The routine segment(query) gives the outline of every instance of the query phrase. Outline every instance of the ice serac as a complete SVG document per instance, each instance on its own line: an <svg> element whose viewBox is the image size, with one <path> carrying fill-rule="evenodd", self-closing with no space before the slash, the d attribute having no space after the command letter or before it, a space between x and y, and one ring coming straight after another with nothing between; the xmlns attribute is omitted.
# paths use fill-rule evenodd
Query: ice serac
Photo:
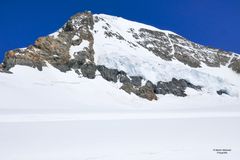
<svg viewBox="0 0 240 160"><path fill-rule="evenodd" d="M240 57L238 54L204 46L190 41L179 35L170 31L161 30L151 26L131 21L118 17L101 14L93 14L89 11L81 13L78 13L70 18L58 31L45 37L41 37L36 40L34 44L24 48L8 51L5 55L4 61L0 66L0 71L4 73L12 73L11 69L20 65L36 68L41 71L48 67L48 63L62 72L75 71L76 76L82 76L90 79L94 79L98 76L117 85L120 83L119 92L125 91L130 94L134 94L140 97L150 100L158 100L158 94L171 94L184 97L187 96L186 89L192 89L202 93L209 93L222 95L239 96L239 84L236 78L239 78L240 68ZM235 77L227 77L220 71L229 73Z"/></svg>

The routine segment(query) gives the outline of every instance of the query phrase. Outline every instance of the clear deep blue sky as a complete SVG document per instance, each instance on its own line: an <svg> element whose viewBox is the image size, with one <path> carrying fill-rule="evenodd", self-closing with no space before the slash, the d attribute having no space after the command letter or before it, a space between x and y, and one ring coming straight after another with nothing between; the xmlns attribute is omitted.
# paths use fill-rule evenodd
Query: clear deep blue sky
<svg viewBox="0 0 240 160"><path fill-rule="evenodd" d="M65 23L69 17L78 12L90 10L94 13L102 13L124 17L124 18L141 22L155 26L161 29L165 29L173 31L195 42L206 45L240 53L240 0L42 0L36 1L28 0L5 0L7 1L0 0L0 60L2 59L5 51L16 48L24 47L34 43L34 40L40 36L46 35L55 31Z"/></svg>

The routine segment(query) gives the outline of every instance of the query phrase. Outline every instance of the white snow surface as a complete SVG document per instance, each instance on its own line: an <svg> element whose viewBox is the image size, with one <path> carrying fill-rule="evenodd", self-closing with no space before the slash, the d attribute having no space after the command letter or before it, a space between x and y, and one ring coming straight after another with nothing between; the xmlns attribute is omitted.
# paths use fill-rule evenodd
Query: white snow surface
<svg viewBox="0 0 240 160"><path fill-rule="evenodd" d="M9 160L63 160L67 159L76 160L85 160L89 159L104 160L120 159L131 160L156 160L160 159L173 160L211 160L215 159L222 160L229 159L234 160L238 160L240 156L240 149L239 138L240 130L238 126L240 122L240 115L239 98L235 97L206 94L201 94L188 88L187 93L191 93L190 96L183 98L170 95L164 96L160 96L158 101L149 101L138 97L133 94L129 95L125 92L119 89L119 84L108 82L99 76L95 79L91 80L77 77L74 71L63 73L50 66L46 68L41 72L29 67L21 66L17 66L11 70L15 73L13 74L6 74L0 73L0 95L1 99L0 112L0 159ZM212 150L221 148L233 150L227 154L221 155Z"/></svg>
<svg viewBox="0 0 240 160"><path fill-rule="evenodd" d="M64 73L49 65L41 71L25 66L16 66L10 70L15 74L0 73L0 82L2 103L4 104L1 108L9 109L19 107L14 103L7 103L11 102L14 94L14 101L18 101L25 105L19 105L20 108L26 108L30 109L34 107L44 108L55 107L59 108L64 107L74 108L88 110L92 108L97 109L97 104L98 104L109 109L120 108L122 109L131 107L140 109L143 108L154 108L159 109L159 106L168 108L171 107L176 107L176 103L180 108L181 106L188 107L190 103L192 107L202 107L211 105L215 107L218 106L238 106L240 101L239 97L224 95L220 96L216 94L209 93L205 91L193 91L192 89L188 89L189 96L184 98L171 95L158 95L159 100L155 101L150 101L140 98L134 94L130 95L124 91L119 89L122 85L119 83L108 82L99 75L94 79L88 79L83 77L79 77L74 71L71 71ZM215 72L216 76L221 73ZM34 103L36 101L39 103Z"/></svg>
<svg viewBox="0 0 240 160"><path fill-rule="evenodd" d="M240 76L235 73L230 69L224 66L217 68L209 67L202 63L202 68L192 68L176 60L170 61L166 61L155 55L137 43L133 37L129 30L132 29L138 33L139 28L144 28L164 32L168 36L169 33L176 34L172 32L158 29L154 27L139 23L130 21L119 17L110 16L102 14L99 14L94 16L96 16L101 18L105 20L101 20L94 25L94 40L95 60L97 64L107 66L107 67L125 71L127 73L131 76L141 76L155 83L159 81L169 81L173 78L181 79L182 78L187 80L196 85L203 86L207 92L214 94L218 90L222 89L226 89L231 96L239 97L240 93ZM104 32L103 26L108 28L111 32L120 34L125 40L120 40L115 37L105 37ZM136 45L138 47L132 47L128 41Z"/></svg>

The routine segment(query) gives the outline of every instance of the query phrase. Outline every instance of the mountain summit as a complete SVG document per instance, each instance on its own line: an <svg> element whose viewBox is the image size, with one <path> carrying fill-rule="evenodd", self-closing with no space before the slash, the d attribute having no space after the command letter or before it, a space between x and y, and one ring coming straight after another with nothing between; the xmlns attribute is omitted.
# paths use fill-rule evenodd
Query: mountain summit
<svg viewBox="0 0 240 160"><path fill-rule="evenodd" d="M22 77L24 74L26 81L30 81L30 76L34 75L34 80L32 84L44 86L49 81L53 86L57 83L63 83L65 78L71 76L75 80L67 83L92 83L95 79L99 80L90 87L81 88L73 87L76 94L80 92L85 96L89 95L96 96L107 90L107 92L117 92L124 97L136 95L149 100L156 100L163 95L174 95L179 97L208 95L211 96L239 97L240 91L240 57L238 54L204 46L190 41L183 37L171 31L161 30L151 26L131 21L118 17L102 14L93 14L90 12L78 13L70 18L59 30L45 37L38 38L33 45L28 46L27 48L16 49L6 52L4 61L0 66L0 79L6 83L12 79L12 75L16 75L14 79L19 76L22 81L25 81ZM99 93L84 94L93 88ZM99 84L107 87L105 89L96 89ZM57 72L62 72L60 77ZM109 99L112 94L107 94ZM34 74L31 68L35 68ZM41 75L41 79L36 78ZM29 76L28 71L32 73Z"/></svg>

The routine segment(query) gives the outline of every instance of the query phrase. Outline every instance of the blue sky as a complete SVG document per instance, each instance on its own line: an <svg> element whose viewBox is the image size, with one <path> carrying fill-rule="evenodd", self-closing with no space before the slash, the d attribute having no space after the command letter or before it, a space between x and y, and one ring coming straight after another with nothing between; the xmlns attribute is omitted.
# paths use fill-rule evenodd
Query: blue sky
<svg viewBox="0 0 240 160"><path fill-rule="evenodd" d="M35 39L53 32L59 28L67 21L69 17L78 12L90 10L94 13L104 13L124 17L124 18L141 22L155 26L161 29L165 29L173 31L195 42L209 46L210 46L240 53L240 30L240 0L42 0L38 1L22 0L8 0L6 1L0 1L0 60L3 58L4 52L11 49L23 47L33 44Z"/></svg>

